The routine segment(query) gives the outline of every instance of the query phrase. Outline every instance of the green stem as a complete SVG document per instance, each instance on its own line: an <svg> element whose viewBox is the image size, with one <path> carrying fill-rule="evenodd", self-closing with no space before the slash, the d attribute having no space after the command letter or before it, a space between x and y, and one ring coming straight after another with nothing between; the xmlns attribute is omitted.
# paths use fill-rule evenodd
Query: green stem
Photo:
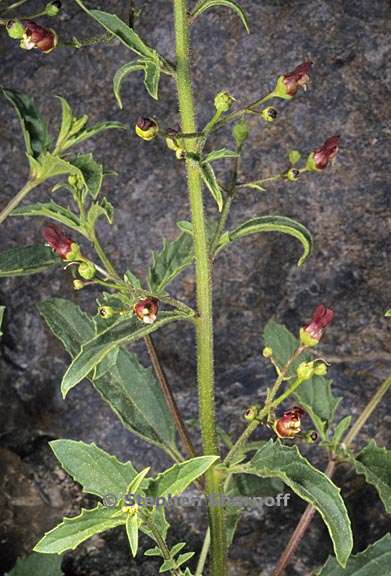
<svg viewBox="0 0 391 576"><path fill-rule="evenodd" d="M170 549L168 547L164 538L155 524L149 518L147 514L142 514L142 518L144 522L151 532L162 554L165 561L171 559ZM183 576L182 572L179 568L175 568L170 571L175 576Z"/></svg>
<svg viewBox="0 0 391 576"><path fill-rule="evenodd" d="M32 180L28 180L21 190L17 193L0 213L0 224L2 224L10 214L34 188L38 186L41 182L38 180L30 179Z"/></svg>
<svg viewBox="0 0 391 576"><path fill-rule="evenodd" d="M117 280L121 280L110 260L107 256L94 230L90 239L97 254L100 259L106 270L110 275L112 277Z"/></svg>
<svg viewBox="0 0 391 576"><path fill-rule="evenodd" d="M218 122L214 124L210 132L213 132L219 129L228 123L233 121L239 118L245 114L251 114L254 112L253 108L267 102L269 100L274 97L274 92L268 94L262 98L258 99L246 106L227 115L222 118Z"/></svg>
<svg viewBox="0 0 391 576"><path fill-rule="evenodd" d="M214 393L213 340L212 290L208 243L204 211L201 179L198 164L187 158L186 163L188 186L191 208L196 267L197 305L199 316L196 320L197 364L199 395L199 407L203 449L204 454L209 455L218 454L215 416ZM177 88L181 117L182 131L186 133L197 133L197 128L194 107L189 56L189 40L187 0L174 0L177 66ZM224 510L220 507L209 507L209 521L211 532L211 558L212 576L223 576L227 575L226 560L226 542L224 522ZM221 481L213 466L206 472L206 494L219 494L222 490ZM197 141L189 138L186 142L186 152L197 153Z"/></svg>
<svg viewBox="0 0 391 576"><path fill-rule="evenodd" d="M205 534L204 540L201 552L199 557L197 566L195 574L195 576L203 576L203 573L210 547L211 538L210 533L210 529L208 528Z"/></svg>
<svg viewBox="0 0 391 576"><path fill-rule="evenodd" d="M235 163L233 171L230 185L223 207L218 224L216 232L213 239L211 243L210 253L212 258L216 255L217 250L222 233L223 234L225 227L230 211L233 200L235 196L237 184L237 179L239 170L240 162L240 155L235 159Z"/></svg>

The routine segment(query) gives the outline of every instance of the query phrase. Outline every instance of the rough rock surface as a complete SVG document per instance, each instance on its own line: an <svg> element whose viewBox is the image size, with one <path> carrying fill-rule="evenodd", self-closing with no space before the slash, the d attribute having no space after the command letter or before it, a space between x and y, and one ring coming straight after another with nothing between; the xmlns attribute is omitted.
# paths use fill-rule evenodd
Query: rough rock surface
<svg viewBox="0 0 391 576"><path fill-rule="evenodd" d="M194 23L192 56L199 117L205 123L212 113L214 94L224 88L246 103L271 90L275 77L309 58L315 62L312 89L288 104L280 104L278 121L267 125L252 119L253 133L243 164L243 177L269 176L286 167L286 155L292 148L308 153L331 135L341 133L342 147L336 166L322 174L306 177L296 183L271 184L267 192L247 191L237 198L230 221L239 223L251 216L278 213L299 219L311 229L315 243L314 255L302 270L295 265L300 250L294 240L276 235L249 236L219 258L215 272L217 406L221 425L236 435L242 429L241 412L266 389L265 365L259 355L262 327L271 316L296 330L320 300L335 308L336 320L321 349L334 362L330 371L338 394L345 395L340 414L356 414L391 368L390 322L382 316L391 303L390 230L391 213L387 148L390 114L390 6L386 0L241 0L250 15L252 34L247 37L236 17L224 9L211 11ZM128 434L87 383L77 387L64 403L59 395L59 382L69 359L39 318L35 303L52 295L71 298L93 312L95 292L73 293L67 274L61 272L4 280L0 283L0 302L7 306L7 318L0 356L1 492L5 513L0 546L0 565L7 571L18 556L28 551L41 532L56 523L64 512L75 513L80 506L81 494L59 469L46 444L51 437L69 437L92 441L139 466L144 462L156 470L167 463L160 453ZM107 249L118 267L143 274L152 250L159 248L163 237L176 237L175 221L188 218L189 210L182 168L160 143L146 143L113 130L84 147L120 175L106 180L105 192L116 208L114 227L101 226ZM88 112L92 120L116 119L133 124L138 115L156 115L164 125L175 126L178 121L174 85L164 77L158 104L146 95L140 76L133 75L123 85L124 111L119 111L112 93L112 78L116 69L130 57L123 46L116 43L77 50L62 48L47 56L20 50L3 32L0 36L1 84L30 93L56 128L60 109L54 94L64 95L79 114ZM231 553L231 576L269 574L304 505L295 498L288 508L261 516L247 515ZM141 557L131 562L124 534L118 530L88 542L64 561L65 574L75 576L156 574L157 567ZM197 417L192 331L187 326L171 326L155 336L157 347L187 419ZM8 104L0 105L0 207L21 187L26 176L26 164L17 119ZM356 550L361 550L391 527L374 492L348 477L345 491L356 529ZM138 32L166 56L173 59L173 23L169 0L136 0L143 11L137 25ZM291 566L290 575L309 575L332 550L321 521L317 518ZM88 38L100 31L70 0L65 0L62 15L54 22L62 38ZM40 224L37 220L10 219L0 227L1 249L40 241ZM173 542L188 536L190 549L200 549L203 534L193 515L178 514L174 519ZM389 397L363 432L360 445L370 433L382 445L390 445ZM194 287L192 273L187 273L175 284L176 294L191 301ZM89 2L126 18L126 1ZM31 200L49 198L49 186L33 192ZM228 130L215 138L216 147L229 144ZM147 358L141 345L136 347L145 363Z"/></svg>

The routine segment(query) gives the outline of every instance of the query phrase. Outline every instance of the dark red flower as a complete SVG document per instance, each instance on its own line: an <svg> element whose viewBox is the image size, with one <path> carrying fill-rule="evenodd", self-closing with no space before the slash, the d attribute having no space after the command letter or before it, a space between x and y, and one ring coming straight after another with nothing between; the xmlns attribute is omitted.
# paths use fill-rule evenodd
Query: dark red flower
<svg viewBox="0 0 391 576"><path fill-rule="evenodd" d="M288 73L283 76L283 82L287 95L292 97L296 94L300 87L306 88L308 84L310 79L309 74L311 68L313 64L311 61L308 61L298 66L292 71Z"/></svg>
<svg viewBox="0 0 391 576"><path fill-rule="evenodd" d="M327 309L324 305L320 304L316 308L313 313L310 323L301 330L301 340L304 344L311 345L311 341L313 342L312 345L318 343L322 337L325 330L328 325L332 322L334 315L333 309Z"/></svg>
<svg viewBox="0 0 391 576"><path fill-rule="evenodd" d="M303 409L296 406L283 413L283 416L276 420L274 424L274 429L277 435L281 438L293 437L300 433L301 429L301 419L305 413Z"/></svg>
<svg viewBox="0 0 391 576"><path fill-rule="evenodd" d="M145 299L138 302L134 305L134 312L138 319L142 321L147 324L153 324L157 318L159 303L157 299L151 297Z"/></svg>
<svg viewBox="0 0 391 576"><path fill-rule="evenodd" d="M57 35L54 30L45 28L32 21L24 21L25 29L25 34L21 46L26 49L30 49L37 48L46 54L55 48L58 40Z"/></svg>
<svg viewBox="0 0 391 576"><path fill-rule="evenodd" d="M313 159L316 169L321 170L325 169L329 163L337 154L339 148L340 138L339 134L329 138L328 138L322 146L313 152Z"/></svg>
<svg viewBox="0 0 391 576"><path fill-rule="evenodd" d="M73 241L64 234L60 228L53 224L49 224L44 226L42 230L42 234L44 238L50 247L55 251L58 256L65 260L68 259L73 250L74 246L77 246Z"/></svg>

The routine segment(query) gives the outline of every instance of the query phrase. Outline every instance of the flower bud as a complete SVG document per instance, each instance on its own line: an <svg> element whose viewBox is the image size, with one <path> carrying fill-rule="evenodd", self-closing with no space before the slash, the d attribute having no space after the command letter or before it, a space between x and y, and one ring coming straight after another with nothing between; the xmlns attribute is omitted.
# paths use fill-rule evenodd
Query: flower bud
<svg viewBox="0 0 391 576"><path fill-rule="evenodd" d="M75 290L80 290L84 288L85 284L82 280L78 279L75 279L73 282L73 286Z"/></svg>
<svg viewBox="0 0 391 576"><path fill-rule="evenodd" d="M229 111L236 100L226 91L221 91L215 96L214 103L215 107L218 113L219 112L224 113Z"/></svg>
<svg viewBox="0 0 391 576"><path fill-rule="evenodd" d="M292 168L288 170L286 174L286 178L291 181L295 181L299 178L300 174L300 171L296 168Z"/></svg>
<svg viewBox="0 0 391 576"><path fill-rule="evenodd" d="M310 79L308 75L313 63L311 61L307 61L295 68L293 71L279 77L274 91L274 96L284 99L291 99L302 86L305 91Z"/></svg>
<svg viewBox="0 0 391 576"><path fill-rule="evenodd" d="M22 39L25 33L25 26L19 20L15 19L9 21L6 26L6 29L9 37L13 39Z"/></svg>
<svg viewBox="0 0 391 576"><path fill-rule="evenodd" d="M101 317L105 319L109 319L114 316L115 312L115 310L110 306L100 306L98 309L98 315Z"/></svg>
<svg viewBox="0 0 391 576"><path fill-rule="evenodd" d="M96 273L96 271L95 267L93 263L89 261L84 261L79 265L78 270L79 275L84 279L89 280L93 279Z"/></svg>
<svg viewBox="0 0 391 576"><path fill-rule="evenodd" d="M46 5L45 10L46 15L52 17L57 16L61 10L62 4L60 0L53 0Z"/></svg>
<svg viewBox="0 0 391 576"><path fill-rule="evenodd" d="M314 362L304 362L300 363L296 371L297 377L297 379L301 382L308 380L313 376L314 372Z"/></svg>
<svg viewBox="0 0 391 576"><path fill-rule="evenodd" d="M244 416L245 419L250 422L256 419L258 415L259 411L259 410L258 406L254 405L253 405L245 411Z"/></svg>
<svg viewBox="0 0 391 576"><path fill-rule="evenodd" d="M273 353L273 351L271 347L265 347L262 352L263 357L268 358L272 357Z"/></svg>
<svg viewBox="0 0 391 576"><path fill-rule="evenodd" d="M157 299L151 297L145 299L138 302L134 305L134 312L138 319L147 324L153 324L157 317L159 304Z"/></svg>
<svg viewBox="0 0 391 576"><path fill-rule="evenodd" d="M326 328L332 322L334 315L333 310L327 308L323 305L318 305L314 311L310 323L305 327L300 329L300 341L305 346L312 347L318 344L323 335Z"/></svg>
<svg viewBox="0 0 391 576"><path fill-rule="evenodd" d="M274 107L270 106L268 107L263 109L260 113L264 120L268 122L272 122L276 119L278 114L277 110Z"/></svg>
<svg viewBox="0 0 391 576"><path fill-rule="evenodd" d="M156 137L159 131L159 127L157 123L153 119L144 117L139 117L136 124L135 129L137 135L144 140L150 141Z"/></svg>
<svg viewBox="0 0 391 576"><path fill-rule="evenodd" d="M336 156L338 152L340 140L340 135L335 135L335 136L328 138L322 146L314 151L310 154L307 160L306 168L311 171L319 171L323 170L328 166L329 162L333 160Z"/></svg>
<svg viewBox="0 0 391 576"><path fill-rule="evenodd" d="M21 41L20 47L27 50L30 50L35 48L44 53L49 53L57 46L58 38L56 32L51 29L44 28L32 21L25 21L25 32Z"/></svg>
<svg viewBox="0 0 391 576"><path fill-rule="evenodd" d="M276 420L273 426L273 428L278 437L283 438L291 438L297 436L301 431L301 419L305 413L300 407L293 407L293 408L285 412L282 417Z"/></svg>
<svg viewBox="0 0 391 576"><path fill-rule="evenodd" d="M64 260L72 261L78 259L80 256L80 250L79 246L64 234L60 228L53 224L47 224L42 230L42 234L47 243L54 251L58 256Z"/></svg>
<svg viewBox="0 0 391 576"><path fill-rule="evenodd" d="M318 439L318 434L315 430L311 430L307 432L306 432L304 436L305 441L309 444L311 444L315 443Z"/></svg>
<svg viewBox="0 0 391 576"><path fill-rule="evenodd" d="M318 362L320 363L316 363L314 369L314 374L318 376L323 376L327 374L327 372L328 368L326 364L322 362Z"/></svg>

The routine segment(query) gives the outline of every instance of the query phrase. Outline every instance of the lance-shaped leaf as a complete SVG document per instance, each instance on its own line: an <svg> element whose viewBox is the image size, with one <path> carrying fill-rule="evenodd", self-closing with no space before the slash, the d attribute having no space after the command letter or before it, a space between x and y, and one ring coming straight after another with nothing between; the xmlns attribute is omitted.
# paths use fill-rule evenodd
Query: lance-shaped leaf
<svg viewBox="0 0 391 576"><path fill-rule="evenodd" d="M62 576L63 574L61 567L62 561L62 557L57 555L44 555L33 552L30 555L23 559L18 559L15 566L8 574L8 576Z"/></svg>
<svg viewBox="0 0 391 576"><path fill-rule="evenodd" d="M69 137L62 147L62 151L64 151L71 147L91 138L109 129L123 129L127 130L129 128L120 122L116 121L102 121L89 128L84 129L74 136Z"/></svg>
<svg viewBox="0 0 391 576"><path fill-rule="evenodd" d="M165 449L175 450L175 428L171 419L161 390L151 368L144 368L138 360L136 355L123 349L117 349L112 355L111 361L106 364L106 371L98 369L92 382L95 388L104 400L109 404L126 428L148 442L155 444ZM80 352L82 344L91 340L96 334L94 321L76 305L68 300L60 299L50 299L39 304L39 311L52 331L62 342L66 350L74 357Z"/></svg>
<svg viewBox="0 0 391 576"><path fill-rule="evenodd" d="M202 179L212 195L217 204L219 212L221 212L223 207L223 198L220 186L217 180L216 176L212 167L209 163L205 163L200 166L201 175Z"/></svg>
<svg viewBox="0 0 391 576"><path fill-rule="evenodd" d="M194 258L193 243L192 236L186 233L182 233L178 238L172 241L163 240L163 247L161 251L153 254L153 261L148 273L148 283L151 290L156 293L161 293L168 284L179 274L185 269L192 264Z"/></svg>
<svg viewBox="0 0 391 576"><path fill-rule="evenodd" d="M27 95L18 91L6 89L1 87L1 92L6 99L14 106L20 121L24 137L26 150L28 155L36 159L43 153L47 151L50 144L47 125L39 112L35 106L33 100Z"/></svg>
<svg viewBox="0 0 391 576"><path fill-rule="evenodd" d="M81 485L84 492L96 495L102 498L108 495L115 495L118 499L123 497L127 492L127 488L129 484L136 475L136 471L130 462L122 463L114 456L109 454L95 445L73 440L59 439L49 443L52 450L66 472L71 475L73 479Z"/></svg>
<svg viewBox="0 0 391 576"><path fill-rule="evenodd" d="M50 531L46 533L40 541L34 546L34 551L47 554L61 554L67 550L74 550L80 544L94 535L124 524L126 518L114 515L113 509L98 505L96 508L88 510L82 510L80 515L72 518L64 518L63 522Z"/></svg>
<svg viewBox="0 0 391 576"><path fill-rule="evenodd" d="M178 496L195 480L206 472L210 466L218 460L219 456L200 456L175 465L156 476L150 483L146 492L148 496L156 497L164 497L169 495L174 496Z"/></svg>
<svg viewBox="0 0 391 576"><path fill-rule="evenodd" d="M144 324L134 317L128 320L121 320L111 326L82 347L81 351L71 364L65 374L62 381L61 388L64 399L71 388L72 388L85 378L97 365L101 363L110 352L121 345L133 342L155 331L168 323L178 320L187 319L185 314L177 312L161 312L156 320L152 325Z"/></svg>
<svg viewBox="0 0 391 576"><path fill-rule="evenodd" d="M356 469L357 473L365 476L366 481L375 487L383 503L387 513L391 513L391 452L385 448L377 446L376 442L373 439L367 446L366 445L353 461Z"/></svg>
<svg viewBox="0 0 391 576"><path fill-rule="evenodd" d="M390 572L391 554L391 534L386 535L362 552L351 557L348 562L346 568L341 568L334 558L329 558L324 567L317 574L317 576L389 576Z"/></svg>
<svg viewBox="0 0 391 576"><path fill-rule="evenodd" d="M302 456L296 447L285 447L278 441L269 441L265 446L258 450L244 471L264 477L274 477L279 478L301 498L315 507L322 517L327 527L334 546L336 557L340 565L345 566L352 550L353 542L349 517L344 503L340 495L340 491L326 475L314 467Z"/></svg>
<svg viewBox="0 0 391 576"><path fill-rule="evenodd" d="M238 15L242 22L247 32L249 33L249 26L248 19L246 14L239 4L234 0L200 0L196 5L191 15L193 19L195 18L210 8L218 6L226 7L231 9Z"/></svg>
<svg viewBox="0 0 391 576"><path fill-rule="evenodd" d="M202 164L228 158L234 158L238 157L238 153L228 149L224 148L222 149L216 150L211 152L204 157L201 163Z"/></svg>
<svg viewBox="0 0 391 576"><path fill-rule="evenodd" d="M70 163L81 171L88 190L92 197L96 199L100 191L103 180L103 166L94 160L92 153L88 153L86 154L80 154L74 157L70 161Z"/></svg>
<svg viewBox="0 0 391 576"><path fill-rule="evenodd" d="M127 77L130 73L138 71L145 71L145 60L140 59L133 61L129 62L120 67L116 72L113 78L113 90L117 101L120 108L123 109L123 104L120 93L122 81Z"/></svg>
<svg viewBox="0 0 391 576"><path fill-rule="evenodd" d="M264 216L249 220L234 230L229 233L229 240L234 241L250 234L265 232L277 232L290 235L294 237L300 241L304 251L302 256L298 262L298 266L302 265L311 253L312 249L312 236L306 227L300 223L290 218L279 216Z"/></svg>
<svg viewBox="0 0 391 576"><path fill-rule="evenodd" d="M153 59L146 59L145 64L145 73L144 84L150 96L156 100L158 100L158 94L160 78L161 70L159 57L155 51Z"/></svg>
<svg viewBox="0 0 391 576"><path fill-rule="evenodd" d="M14 209L10 216L38 217L49 218L61 223L67 227L81 233L80 226L80 220L78 215L74 214L71 210L60 205L52 201L45 203L37 203L24 206Z"/></svg>
<svg viewBox="0 0 391 576"><path fill-rule="evenodd" d="M129 515L126 521L126 530L133 558L136 557L138 549L138 538L139 522L137 514L133 515Z"/></svg>
<svg viewBox="0 0 391 576"><path fill-rule="evenodd" d="M28 246L12 248L0 254L0 277L8 277L29 275L41 272L56 265L58 266L62 264L62 260L48 247L43 245Z"/></svg>

